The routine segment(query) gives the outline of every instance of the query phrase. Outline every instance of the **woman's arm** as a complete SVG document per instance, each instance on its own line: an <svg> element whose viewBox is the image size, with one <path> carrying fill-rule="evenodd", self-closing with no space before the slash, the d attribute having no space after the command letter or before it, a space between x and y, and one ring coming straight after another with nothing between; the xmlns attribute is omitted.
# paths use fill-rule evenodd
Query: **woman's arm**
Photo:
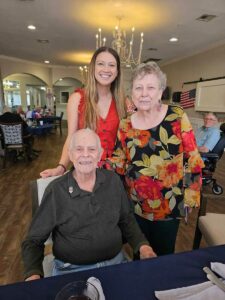
<svg viewBox="0 0 225 300"><path fill-rule="evenodd" d="M202 180L201 179L201 173L203 166L204 168L204 163L198 151L198 150L193 130L190 122L185 112L181 120L181 131L183 148L184 154L184 158L186 162L185 166L184 183L185 190L184 191L184 202L187 206L192 207L199 206L200 202L200 193Z"/></svg>
<svg viewBox="0 0 225 300"><path fill-rule="evenodd" d="M59 165L56 167L51 169L47 169L41 172L40 175L43 178L59 175L61 175L65 173L65 169L69 166L70 160L68 154L68 149L70 140L72 135L78 128L78 109L81 97L80 93L74 93L70 95L67 106L67 116L68 130L68 134L65 142L63 148L60 160L59 161Z"/></svg>
<svg viewBox="0 0 225 300"><path fill-rule="evenodd" d="M125 135L126 135L124 127L125 120L121 120L119 126L117 133L117 137L116 142L114 147L114 151L111 157L109 158L107 158L107 168L110 169L114 169L117 173L118 174L123 176L125 174L126 168L127 159L126 154L126 146L124 146L122 140L124 140Z"/></svg>

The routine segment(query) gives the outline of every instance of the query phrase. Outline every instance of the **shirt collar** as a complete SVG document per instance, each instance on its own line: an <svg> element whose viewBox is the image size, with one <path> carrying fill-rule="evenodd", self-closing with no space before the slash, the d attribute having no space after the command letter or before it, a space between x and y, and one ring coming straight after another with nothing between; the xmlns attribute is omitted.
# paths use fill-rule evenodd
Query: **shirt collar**
<svg viewBox="0 0 225 300"><path fill-rule="evenodd" d="M70 193L71 197L75 197L80 196L91 192L81 190L73 176L73 171L69 171L67 174L68 182L68 192ZM94 192L105 182L106 178L106 177L103 170L99 169L96 169L96 180L95 185L93 191Z"/></svg>

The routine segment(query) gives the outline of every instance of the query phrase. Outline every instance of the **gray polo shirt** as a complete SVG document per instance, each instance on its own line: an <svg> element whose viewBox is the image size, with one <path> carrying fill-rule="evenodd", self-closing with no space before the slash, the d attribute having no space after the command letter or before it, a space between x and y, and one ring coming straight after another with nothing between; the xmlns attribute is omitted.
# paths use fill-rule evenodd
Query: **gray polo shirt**
<svg viewBox="0 0 225 300"><path fill-rule="evenodd" d="M24 261L26 277L36 274L43 275L42 266L44 243L47 239L50 233L52 233L53 245L53 252L56 258L72 264L90 264L105 260L112 258L118 254L122 247L122 234L133 248L136 253L139 250L140 246L148 243L138 226L125 191L120 179L114 172L106 170L97 169L95 186L92 192L85 191L80 189L71 172L64 175L51 182L44 193L43 200L33 219L29 232L22 246L22 253Z"/></svg>

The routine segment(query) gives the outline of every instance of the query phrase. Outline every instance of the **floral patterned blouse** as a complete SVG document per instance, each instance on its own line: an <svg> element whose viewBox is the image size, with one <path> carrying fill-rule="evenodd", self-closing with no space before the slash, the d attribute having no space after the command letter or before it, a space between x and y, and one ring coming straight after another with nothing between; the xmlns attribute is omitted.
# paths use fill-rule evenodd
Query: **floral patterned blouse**
<svg viewBox="0 0 225 300"><path fill-rule="evenodd" d="M184 215L184 206L192 207L199 206L200 199L201 177L201 170L204 164L198 152L194 134L190 123L186 114L181 107L177 106L169 105L166 115L161 123L155 127L148 130L141 130L133 128L130 117L121 120L117 135L117 140L112 158L110 158L110 162L118 174L125 175L125 179L128 195L134 203L135 213L149 220L158 220L168 218L178 218Z"/></svg>

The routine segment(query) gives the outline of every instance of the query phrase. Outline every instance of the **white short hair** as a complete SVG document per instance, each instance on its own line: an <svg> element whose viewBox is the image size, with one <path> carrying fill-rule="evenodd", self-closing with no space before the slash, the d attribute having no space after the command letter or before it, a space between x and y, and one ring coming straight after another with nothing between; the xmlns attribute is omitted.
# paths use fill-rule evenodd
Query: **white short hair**
<svg viewBox="0 0 225 300"><path fill-rule="evenodd" d="M84 128L86 129L80 129L75 132L72 136L69 144L69 151L73 151L75 147L77 135L81 133L85 133L89 134L91 133L95 136L97 143L97 145L99 153L103 152L102 151L101 142L99 137L96 133L96 132L89 128Z"/></svg>

